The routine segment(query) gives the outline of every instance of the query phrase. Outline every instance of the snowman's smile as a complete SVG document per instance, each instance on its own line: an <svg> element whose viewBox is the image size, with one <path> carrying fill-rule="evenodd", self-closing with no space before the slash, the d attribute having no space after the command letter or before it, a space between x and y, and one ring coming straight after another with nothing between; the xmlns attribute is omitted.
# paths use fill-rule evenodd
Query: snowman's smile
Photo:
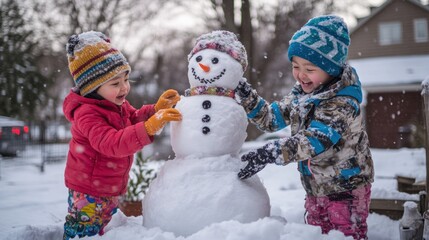
<svg viewBox="0 0 429 240"><path fill-rule="evenodd" d="M195 68L192 68L191 70L194 77L197 80L201 83L203 84L207 84L215 82L217 80L218 80L225 74L226 70L227 69L223 69L220 73L220 74L212 78L208 79L198 76L196 72L195 73Z"/></svg>

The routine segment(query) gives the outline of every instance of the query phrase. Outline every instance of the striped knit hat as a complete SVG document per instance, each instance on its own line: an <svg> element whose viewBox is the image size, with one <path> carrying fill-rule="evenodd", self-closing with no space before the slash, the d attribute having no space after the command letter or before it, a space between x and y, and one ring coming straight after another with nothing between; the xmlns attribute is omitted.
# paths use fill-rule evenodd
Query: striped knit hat
<svg viewBox="0 0 429 240"><path fill-rule="evenodd" d="M112 47L110 43L110 39L100 32L91 31L89 32L85 32L78 35L74 35L70 37L66 46L67 53L70 72L78 89L79 89L82 96L89 94L100 86L119 74L126 71L130 72L131 69L126 59L120 51Z"/></svg>
<svg viewBox="0 0 429 240"><path fill-rule="evenodd" d="M297 56L307 60L319 67L333 77L340 75L346 61L348 52L348 47L350 44L350 39L348 29L343 19L337 16L329 15L321 16L310 19L302 28L295 33L289 43L288 57L291 61L293 56Z"/></svg>
<svg viewBox="0 0 429 240"><path fill-rule="evenodd" d="M239 62L242 66L244 72L247 67L248 63L247 58L247 54L245 48L241 42L240 42L235 34L231 32L223 30L216 30L218 31L213 31L209 33L204 34L197 38L196 43L194 47L188 56L189 61L193 55L200 51L204 49L212 49L229 54L233 58Z"/></svg>

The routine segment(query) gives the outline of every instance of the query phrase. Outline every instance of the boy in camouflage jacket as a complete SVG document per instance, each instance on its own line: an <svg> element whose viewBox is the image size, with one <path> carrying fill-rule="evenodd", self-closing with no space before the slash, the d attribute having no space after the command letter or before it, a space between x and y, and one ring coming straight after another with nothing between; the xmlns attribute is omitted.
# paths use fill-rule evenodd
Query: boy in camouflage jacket
<svg viewBox="0 0 429 240"><path fill-rule="evenodd" d="M345 63L350 42L347 26L340 17L332 16L321 16L312 19L293 35L287 54L293 65L293 75L297 83L289 94L281 100L269 104L243 79L236 90L237 99L245 109L251 122L264 131L276 131L290 125L292 136L287 138L275 140L260 148L243 155L241 160L248 163L238 174L239 178L246 179L260 171L269 163L281 165L297 162L301 177L302 184L306 192L305 206L307 213L306 219L309 224L319 226L325 234L333 229L341 231L347 236L352 236L356 239L366 239L367 227L366 220L369 212L370 190L374 175L373 164L367 135L364 128L360 106L362 99L361 85L354 69Z"/></svg>

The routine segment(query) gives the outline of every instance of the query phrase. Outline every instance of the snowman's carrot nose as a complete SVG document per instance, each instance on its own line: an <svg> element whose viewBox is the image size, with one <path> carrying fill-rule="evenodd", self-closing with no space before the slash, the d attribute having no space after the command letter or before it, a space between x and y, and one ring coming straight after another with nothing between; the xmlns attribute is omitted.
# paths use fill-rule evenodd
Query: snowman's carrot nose
<svg viewBox="0 0 429 240"><path fill-rule="evenodd" d="M203 71L208 72L210 71L210 67L203 64L199 63L199 65L202 69Z"/></svg>

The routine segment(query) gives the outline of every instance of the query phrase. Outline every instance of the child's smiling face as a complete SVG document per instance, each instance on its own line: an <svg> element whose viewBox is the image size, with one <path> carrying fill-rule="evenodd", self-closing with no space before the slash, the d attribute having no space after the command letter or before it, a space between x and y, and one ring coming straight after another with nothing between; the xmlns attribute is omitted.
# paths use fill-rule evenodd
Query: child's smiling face
<svg viewBox="0 0 429 240"><path fill-rule="evenodd" d="M128 74L127 72L123 72L115 76L115 77L104 84L98 89L97 93L105 99L115 104L120 106L121 105L125 102L125 99L129 92L130 88L130 84L128 78Z"/></svg>
<svg viewBox="0 0 429 240"><path fill-rule="evenodd" d="M292 72L295 80L299 82L302 88L305 93L310 93L320 86L328 82L332 77L327 73L312 63L300 57L293 56L292 61Z"/></svg>

